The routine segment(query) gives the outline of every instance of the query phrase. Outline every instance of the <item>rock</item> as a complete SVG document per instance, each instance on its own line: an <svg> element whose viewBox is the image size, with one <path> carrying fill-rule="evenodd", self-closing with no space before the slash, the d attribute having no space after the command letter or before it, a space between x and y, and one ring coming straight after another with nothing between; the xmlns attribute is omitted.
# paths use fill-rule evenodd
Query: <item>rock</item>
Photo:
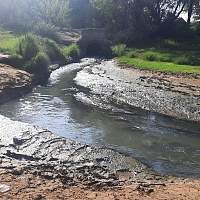
<svg viewBox="0 0 200 200"><path fill-rule="evenodd" d="M10 191L10 186L4 184L0 184L0 193L5 193L9 191Z"/></svg>
<svg viewBox="0 0 200 200"><path fill-rule="evenodd" d="M15 98L19 97L31 91L32 87L33 87L32 82L32 75L24 71L20 70L18 70L10 66L2 64L0 64L0 104L12 99Z"/></svg>

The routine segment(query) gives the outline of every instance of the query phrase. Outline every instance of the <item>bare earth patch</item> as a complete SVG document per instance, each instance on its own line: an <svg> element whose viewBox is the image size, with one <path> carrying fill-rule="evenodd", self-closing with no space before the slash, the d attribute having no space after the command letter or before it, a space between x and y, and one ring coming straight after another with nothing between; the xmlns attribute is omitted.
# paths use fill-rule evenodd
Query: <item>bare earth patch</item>
<svg viewBox="0 0 200 200"><path fill-rule="evenodd" d="M121 186L102 188L92 187L80 185L76 185L70 186L62 183L58 180L49 180L28 174L21 176L15 176L7 174L8 175L0 175L1 179L0 184L4 184L10 187L9 191L4 193L0 193L0 199L11 199L15 200L20 199L27 200L31 199L36 200L42 199L47 200L58 200L62 199L71 200L176 200L200 200L200 180L187 180L183 181L179 180L173 180L165 185L147 185L133 184Z"/></svg>

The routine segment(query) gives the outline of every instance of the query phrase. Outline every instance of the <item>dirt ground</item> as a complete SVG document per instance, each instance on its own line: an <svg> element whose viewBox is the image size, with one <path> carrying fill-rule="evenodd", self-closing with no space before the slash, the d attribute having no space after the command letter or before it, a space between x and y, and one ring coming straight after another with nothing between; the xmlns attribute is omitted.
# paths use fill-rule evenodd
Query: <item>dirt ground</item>
<svg viewBox="0 0 200 200"><path fill-rule="evenodd" d="M153 86L157 87L159 84L159 88L187 95L192 95L198 97L200 96L200 74L174 74L159 72L146 70L142 70L127 66L121 66L121 68L128 68L132 72L131 77L136 77L140 79L145 83L151 84Z"/></svg>
<svg viewBox="0 0 200 200"><path fill-rule="evenodd" d="M1 175L0 187L0 191L3 186L5 187L5 191L0 193L0 199L5 200L9 199L14 200L52 200L105 200L200 200L200 180L177 180L173 179L167 183L162 185L150 185L130 184L123 186L103 188L97 188L90 186L76 185L78 186L71 186L62 184L59 180L49 180L39 177L31 175L15 176L6 174L8 175Z"/></svg>

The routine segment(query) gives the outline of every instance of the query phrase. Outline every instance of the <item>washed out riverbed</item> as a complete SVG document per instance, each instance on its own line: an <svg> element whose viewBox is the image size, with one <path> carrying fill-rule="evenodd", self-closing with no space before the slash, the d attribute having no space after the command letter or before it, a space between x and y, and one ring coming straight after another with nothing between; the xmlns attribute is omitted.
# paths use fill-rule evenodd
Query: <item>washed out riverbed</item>
<svg viewBox="0 0 200 200"><path fill-rule="evenodd" d="M15 120L30 123L47 129L61 136L83 143L97 145L104 145L116 149L134 157L147 164L156 171L165 174L181 176L189 176L200 177L200 126L199 122L200 116L200 105L199 88L191 86L194 94L190 94L190 89L181 85L168 86L168 80L165 76L161 81L153 77L147 78L138 74L130 74L138 72L130 69L123 69L116 65L114 61L101 61L99 62L94 59L83 59L81 63L73 64L60 68L52 73L48 86L44 87L38 87L31 93L17 100L14 100L0 106L0 114ZM189 119L193 121L179 119L172 117L168 117L163 114ZM146 110L152 110L156 112L144 111Z"/></svg>

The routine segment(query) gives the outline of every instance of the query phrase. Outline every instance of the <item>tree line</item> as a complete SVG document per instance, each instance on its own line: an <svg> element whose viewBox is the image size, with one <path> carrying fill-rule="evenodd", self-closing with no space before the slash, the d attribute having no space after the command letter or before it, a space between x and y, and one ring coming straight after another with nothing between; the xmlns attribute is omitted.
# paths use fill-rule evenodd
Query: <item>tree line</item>
<svg viewBox="0 0 200 200"><path fill-rule="evenodd" d="M0 0L0 25L5 26L23 31L29 31L40 24L48 25L63 28L105 28L109 38L110 38L116 41L131 42L156 37L168 37L181 36L185 37L190 36L194 31L194 23L198 34L199 33L200 7L200 0L5 0ZM186 19L185 22L181 17L184 15Z"/></svg>

